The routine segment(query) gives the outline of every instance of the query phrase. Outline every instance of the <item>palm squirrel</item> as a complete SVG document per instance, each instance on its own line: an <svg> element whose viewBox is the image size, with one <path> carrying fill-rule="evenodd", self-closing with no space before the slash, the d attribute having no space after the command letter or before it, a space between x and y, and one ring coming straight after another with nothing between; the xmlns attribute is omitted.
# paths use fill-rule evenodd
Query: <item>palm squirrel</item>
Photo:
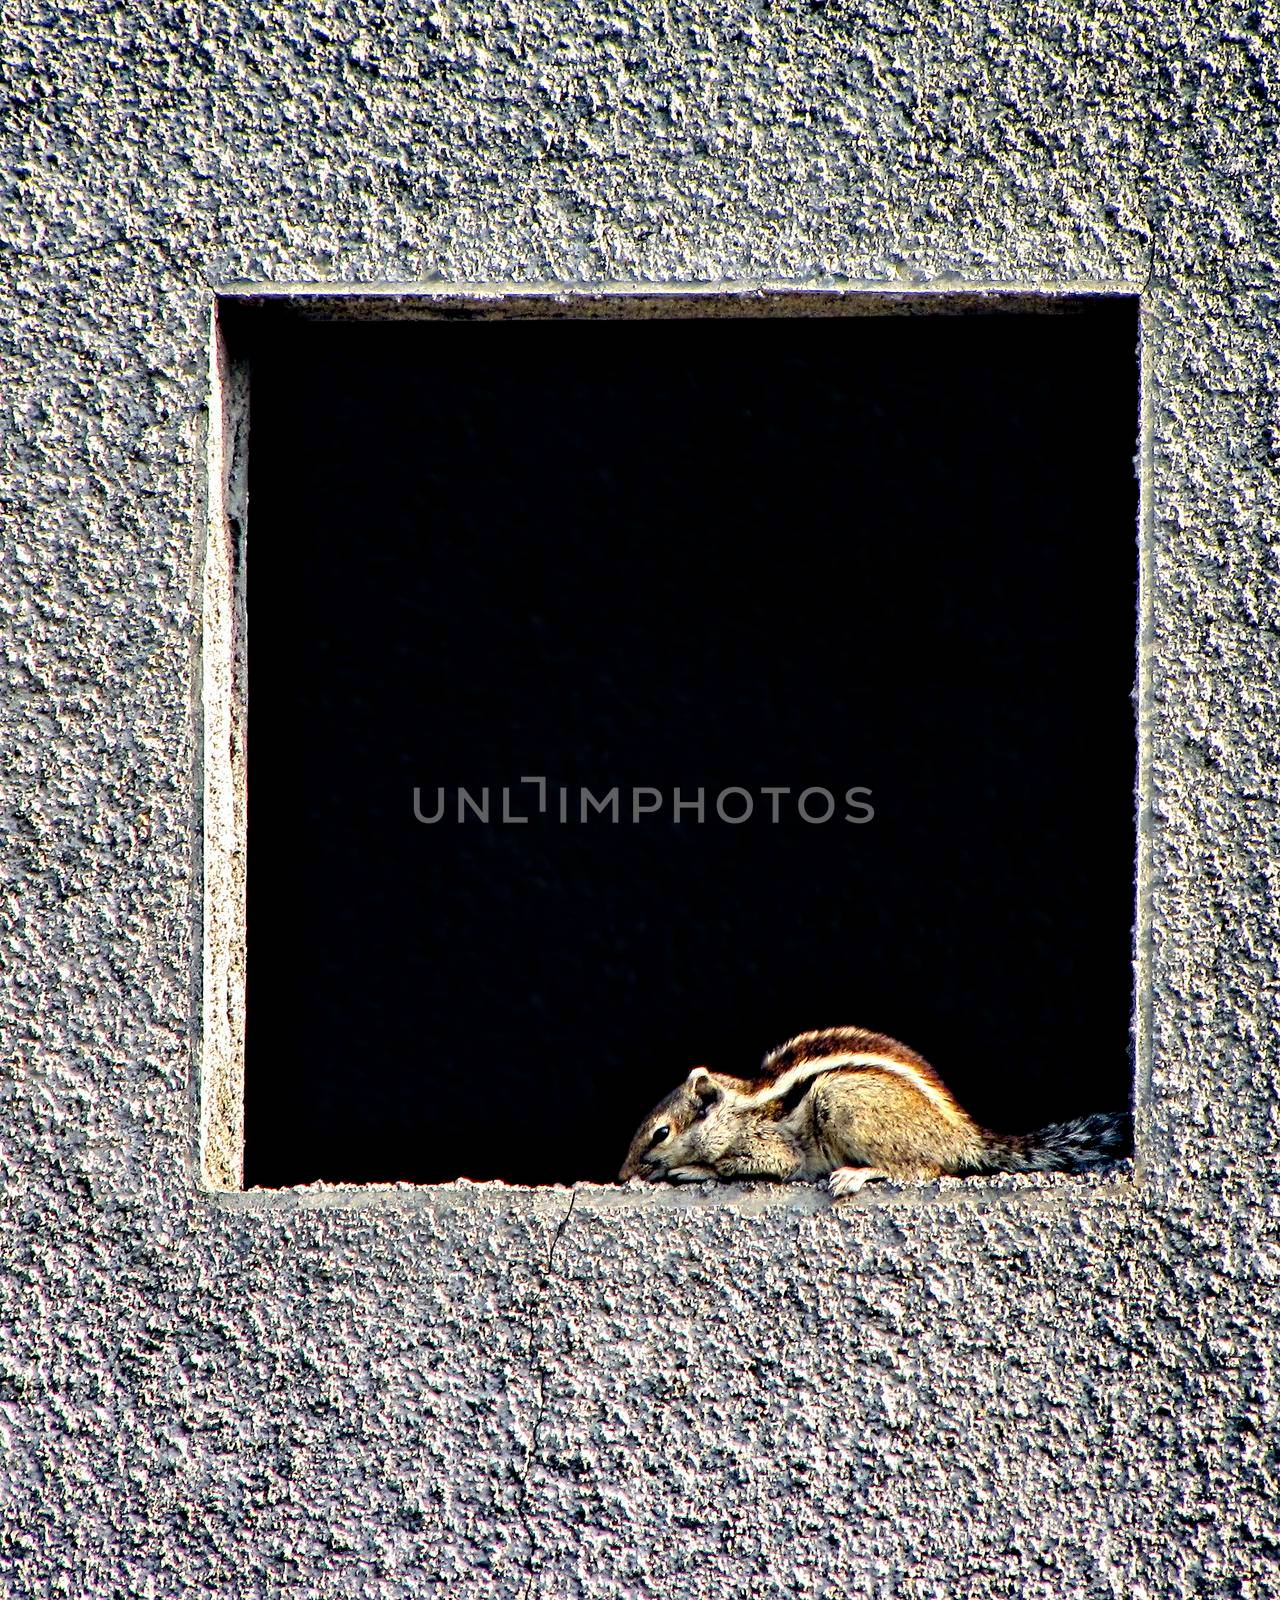
<svg viewBox="0 0 1280 1600"><path fill-rule="evenodd" d="M933 1068L912 1050L886 1036L853 1027L804 1032L766 1055L759 1076L748 1081L699 1067L641 1123L618 1177L624 1182L634 1178L680 1182L744 1179L799 1180L826 1177L833 1196L851 1195L872 1179L925 1179L948 1175L1054 1170L1082 1171L1117 1160L1129 1151L1129 1113L1102 1113L1051 1125L1027 1135L1000 1135L980 1126L960 1105Z"/></svg>

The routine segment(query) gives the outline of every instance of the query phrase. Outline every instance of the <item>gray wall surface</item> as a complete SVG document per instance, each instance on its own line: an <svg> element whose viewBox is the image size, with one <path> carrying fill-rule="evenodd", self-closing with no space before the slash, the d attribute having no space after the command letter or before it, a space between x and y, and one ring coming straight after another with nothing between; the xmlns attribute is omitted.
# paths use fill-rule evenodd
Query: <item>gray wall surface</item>
<svg viewBox="0 0 1280 1600"><path fill-rule="evenodd" d="M0 1244L0 1585L12 1596L738 1595L1260 1597L1279 1591L1276 885L1279 396L1276 5L976 3L501 5L119 7L15 0L4 22L4 627L3 1238ZM648 1195L604 1189L213 1192L202 1183L199 1142L203 872L200 649L214 290L239 285L460 285L1127 288L1142 293L1144 387L1137 1159L1133 1174L873 1190L836 1209L812 1190Z"/></svg>

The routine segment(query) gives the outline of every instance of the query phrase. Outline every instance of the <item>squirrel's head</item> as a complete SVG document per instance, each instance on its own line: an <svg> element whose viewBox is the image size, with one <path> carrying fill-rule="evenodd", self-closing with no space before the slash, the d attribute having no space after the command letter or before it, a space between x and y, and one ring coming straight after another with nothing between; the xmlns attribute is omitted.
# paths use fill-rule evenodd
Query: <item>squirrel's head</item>
<svg viewBox="0 0 1280 1600"><path fill-rule="evenodd" d="M722 1152L723 1139L716 1138L717 1109L723 1105L726 1091L706 1067L695 1067L683 1083L657 1106L642 1123L633 1140L618 1178L624 1182L636 1177L651 1181L697 1181L714 1175L710 1163Z"/></svg>

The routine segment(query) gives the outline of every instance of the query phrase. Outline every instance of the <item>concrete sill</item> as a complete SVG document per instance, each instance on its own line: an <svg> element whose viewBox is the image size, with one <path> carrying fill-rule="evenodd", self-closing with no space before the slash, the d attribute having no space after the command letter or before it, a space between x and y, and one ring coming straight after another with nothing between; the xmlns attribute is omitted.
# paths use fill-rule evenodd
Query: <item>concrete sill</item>
<svg viewBox="0 0 1280 1600"><path fill-rule="evenodd" d="M388 1184L357 1185L317 1183L280 1189L206 1190L218 1205L237 1210L262 1211L367 1208L417 1211L433 1209L487 1211L498 1209L525 1214L561 1208L570 1195L597 1214L666 1211L728 1210L746 1216L783 1211L805 1216L833 1210L836 1215L885 1207L915 1209L941 1205L988 1206L1009 1203L1048 1206L1114 1203L1135 1198L1142 1190L1133 1160L1087 1174L1041 1173L941 1179L927 1182L871 1184L859 1194L834 1203L822 1188L809 1184L738 1183L671 1186L636 1183L556 1185L532 1187L465 1180L440 1185Z"/></svg>

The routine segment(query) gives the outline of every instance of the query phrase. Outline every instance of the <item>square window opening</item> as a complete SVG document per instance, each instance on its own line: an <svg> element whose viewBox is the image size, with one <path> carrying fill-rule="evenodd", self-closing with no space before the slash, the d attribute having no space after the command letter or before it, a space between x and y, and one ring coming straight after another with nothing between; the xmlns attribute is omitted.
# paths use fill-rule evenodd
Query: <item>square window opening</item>
<svg viewBox="0 0 1280 1600"><path fill-rule="evenodd" d="M696 1064L751 1077L767 1048L807 1028L856 1025L893 1035L927 1058L976 1119L1010 1133L1129 1103L1132 1090L1138 345L1137 299L1123 295L984 301L863 297L433 301L225 298L214 330L222 388L210 454L213 534L205 584L205 1032L201 1114L202 1170L215 1188L499 1179L527 1185L613 1180L640 1118Z"/></svg>

